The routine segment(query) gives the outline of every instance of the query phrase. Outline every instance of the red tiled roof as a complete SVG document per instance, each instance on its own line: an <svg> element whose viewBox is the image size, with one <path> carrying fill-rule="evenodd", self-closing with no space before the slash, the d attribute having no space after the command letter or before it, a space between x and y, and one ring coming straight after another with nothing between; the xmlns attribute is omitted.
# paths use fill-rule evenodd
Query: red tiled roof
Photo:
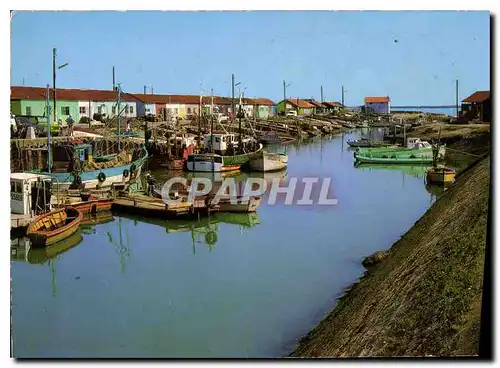
<svg viewBox="0 0 500 368"><path fill-rule="evenodd" d="M391 99L387 96L383 97L365 97L364 99L364 103L388 103L390 100Z"/></svg>
<svg viewBox="0 0 500 368"><path fill-rule="evenodd" d="M306 101L316 107L322 108L324 107L322 103L318 101L316 101L312 99L307 99L304 101Z"/></svg>
<svg viewBox="0 0 500 368"><path fill-rule="evenodd" d="M74 89L56 88L56 98L60 100L77 101L116 101L119 92L110 90L94 90ZM11 86L11 100L31 99L32 100L46 100L46 88L38 87ZM120 98L124 101L138 102L138 99L132 95L127 93L122 93ZM49 97L52 98L53 89L51 87Z"/></svg>
<svg viewBox="0 0 500 368"><path fill-rule="evenodd" d="M462 102L474 103L478 103L483 102L488 99L490 99L490 91L476 91L476 92L466 98L467 99L462 100Z"/></svg>
<svg viewBox="0 0 500 368"><path fill-rule="evenodd" d="M250 99L249 99L251 104L256 105L261 105L274 106L275 104L272 100L265 98L252 98Z"/></svg>
<svg viewBox="0 0 500 368"><path fill-rule="evenodd" d="M327 106L328 107L343 107L343 105L341 103L337 102L324 102L323 104Z"/></svg>
<svg viewBox="0 0 500 368"><path fill-rule="evenodd" d="M286 101L291 104L297 107L304 108L312 108L315 106L304 100L298 99L287 99Z"/></svg>

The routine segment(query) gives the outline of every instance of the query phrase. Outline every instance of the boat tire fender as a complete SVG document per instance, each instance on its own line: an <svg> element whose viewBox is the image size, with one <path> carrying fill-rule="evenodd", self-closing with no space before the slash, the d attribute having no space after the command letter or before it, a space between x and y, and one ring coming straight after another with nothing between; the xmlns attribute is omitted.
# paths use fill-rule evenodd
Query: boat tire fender
<svg viewBox="0 0 500 368"><path fill-rule="evenodd" d="M137 169L135 164L132 164L130 168L130 171L131 173L136 171L136 169Z"/></svg>
<svg viewBox="0 0 500 368"><path fill-rule="evenodd" d="M129 176L129 170L125 169L123 172L123 177L126 178Z"/></svg>
<svg viewBox="0 0 500 368"><path fill-rule="evenodd" d="M97 177L98 181L102 183L103 182L106 180L106 176L104 172L100 172Z"/></svg>
<svg viewBox="0 0 500 368"><path fill-rule="evenodd" d="M75 184L80 185L82 182L82 180L80 176L78 175L76 175L74 180Z"/></svg>

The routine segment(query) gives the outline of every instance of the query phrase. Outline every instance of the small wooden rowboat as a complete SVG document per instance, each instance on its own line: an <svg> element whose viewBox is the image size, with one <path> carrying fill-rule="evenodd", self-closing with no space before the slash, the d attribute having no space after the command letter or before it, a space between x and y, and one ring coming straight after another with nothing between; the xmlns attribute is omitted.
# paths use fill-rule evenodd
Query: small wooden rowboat
<svg viewBox="0 0 500 368"><path fill-rule="evenodd" d="M83 214L94 214L98 212L105 211L110 211L113 203L113 199L109 198L105 199L91 199L91 200L72 203L70 207L72 207L76 209Z"/></svg>
<svg viewBox="0 0 500 368"><path fill-rule="evenodd" d="M429 183L442 184L449 184L454 182L456 173L453 169L445 167L433 167L427 170L427 180Z"/></svg>
<svg viewBox="0 0 500 368"><path fill-rule="evenodd" d="M31 247L45 247L56 243L74 234L78 229L83 216L83 214L73 207L65 207L67 208L58 209L36 217L28 227L27 234L31 242Z"/></svg>

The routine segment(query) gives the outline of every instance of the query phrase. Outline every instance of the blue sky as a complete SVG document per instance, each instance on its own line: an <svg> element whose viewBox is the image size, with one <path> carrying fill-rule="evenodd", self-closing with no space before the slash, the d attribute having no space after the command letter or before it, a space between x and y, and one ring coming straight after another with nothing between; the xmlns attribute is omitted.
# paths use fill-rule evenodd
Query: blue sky
<svg viewBox="0 0 500 368"><path fill-rule="evenodd" d="M212 87L218 95L230 95L231 73L235 73L236 81L247 87L244 96L267 97L279 102L283 95L282 80L292 84L287 88L287 97L320 99L320 86L323 85L325 101L340 100L342 84L346 88L345 103L351 106L362 104L365 96L391 96L393 105L440 104L453 104L455 97L455 79L460 79L460 98L465 97L476 90L488 90L490 86L490 16L488 12L358 12L312 11L237 12L17 12L11 20L11 85L22 85L41 86L52 83L52 47L58 48L58 64L69 63L58 75L57 87L107 89L112 88L112 65L116 66L116 77L124 91L142 93L144 85L153 85L155 93L200 94L200 82L207 95Z"/></svg>

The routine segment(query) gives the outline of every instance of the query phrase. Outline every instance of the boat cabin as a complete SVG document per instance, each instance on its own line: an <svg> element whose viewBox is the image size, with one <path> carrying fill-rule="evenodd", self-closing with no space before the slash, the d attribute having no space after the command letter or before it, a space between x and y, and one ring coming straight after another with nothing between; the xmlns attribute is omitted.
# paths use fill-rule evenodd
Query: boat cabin
<svg viewBox="0 0 500 368"><path fill-rule="evenodd" d="M83 162L92 161L92 146L89 144L78 144L74 146L73 147L74 156L78 159Z"/></svg>
<svg viewBox="0 0 500 368"><path fill-rule="evenodd" d="M213 132L213 151L226 151L230 142L233 146L237 146L238 142L238 138L235 134L229 133ZM204 138L204 146L210 149L211 145L211 140L212 134L207 134Z"/></svg>
<svg viewBox="0 0 500 368"><path fill-rule="evenodd" d="M35 215L46 212L51 210L51 195L52 179L50 176L31 173L11 173L10 181L11 183L11 213L27 215Z"/></svg>
<svg viewBox="0 0 500 368"><path fill-rule="evenodd" d="M428 148L432 148L432 146L429 142L420 140L420 138L407 138L407 143L406 147L412 149Z"/></svg>
<svg viewBox="0 0 500 368"><path fill-rule="evenodd" d="M66 172L70 168L69 164L73 156L74 157L82 162L89 162L93 161L93 157L92 146L89 144L75 144L73 145L67 144L64 145L56 146L52 148L53 158L53 166L52 168L53 172Z"/></svg>

